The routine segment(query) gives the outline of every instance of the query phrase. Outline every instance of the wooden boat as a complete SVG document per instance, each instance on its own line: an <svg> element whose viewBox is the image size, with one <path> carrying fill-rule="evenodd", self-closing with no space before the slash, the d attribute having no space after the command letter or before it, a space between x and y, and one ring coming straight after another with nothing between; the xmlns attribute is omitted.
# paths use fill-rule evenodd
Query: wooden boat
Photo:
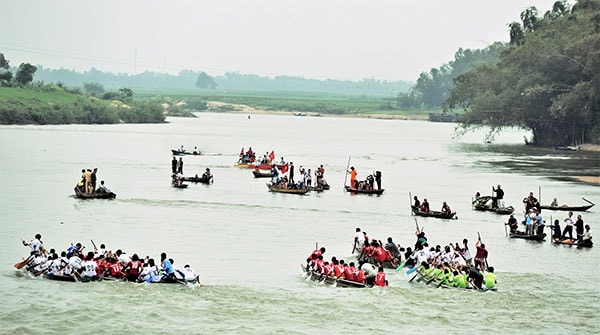
<svg viewBox="0 0 600 335"><path fill-rule="evenodd" d="M512 233L512 232L508 234L510 238L516 238L525 239L529 240L542 241L545 239L546 235L546 233L532 235L526 234L522 232Z"/></svg>
<svg viewBox="0 0 600 335"><path fill-rule="evenodd" d="M553 238L551 243L559 244L570 245L580 247L592 247L593 243L591 239L585 240L584 240L580 242L576 239L567 239Z"/></svg>
<svg viewBox="0 0 600 335"><path fill-rule="evenodd" d="M212 175L211 176L207 178L203 177L183 177L182 180L183 182L187 181L188 182L200 183L207 184L213 183L214 179Z"/></svg>
<svg viewBox="0 0 600 335"><path fill-rule="evenodd" d="M262 171L258 169L254 169L252 172L255 178L271 178L275 176L271 171Z"/></svg>
<svg viewBox="0 0 600 335"><path fill-rule="evenodd" d="M370 194L379 195L383 194L384 190L385 189L359 189L353 188L349 186L344 186L346 191L350 193L357 194Z"/></svg>
<svg viewBox="0 0 600 335"><path fill-rule="evenodd" d="M239 168L247 168L263 170L271 170L273 164L259 164L257 165L251 162L238 162L233 165L233 166ZM288 164L282 164L284 165L279 164L275 164L278 169L281 170Z"/></svg>
<svg viewBox="0 0 600 335"><path fill-rule="evenodd" d="M172 155L201 155L201 151L195 151L191 152L189 151L185 151L181 152L181 151L175 149L171 149L172 153Z"/></svg>
<svg viewBox="0 0 600 335"><path fill-rule="evenodd" d="M87 193L83 192L76 186L74 187L75 195L76 197L80 199L112 199L116 198L116 194L113 192L99 192Z"/></svg>
<svg viewBox="0 0 600 335"><path fill-rule="evenodd" d="M312 191L319 192L326 190L328 190L330 189L330 185L329 184L325 184L325 185L318 186L314 186L310 187L311 192Z"/></svg>
<svg viewBox="0 0 600 335"><path fill-rule="evenodd" d="M488 211L503 215L508 215L514 213L514 207L512 206L493 208L492 205L493 200L491 196L482 196L472 202L472 205L475 210Z"/></svg>
<svg viewBox="0 0 600 335"><path fill-rule="evenodd" d="M313 281L322 283L328 285L339 287L345 287L360 288L373 287L362 283L356 282L343 279L339 279L312 271L308 270L304 265L300 265L308 278Z"/></svg>
<svg viewBox="0 0 600 335"><path fill-rule="evenodd" d="M267 186L271 192L294 194L296 194L303 195L310 191L310 188L299 189L295 189L281 188L277 186L270 183L266 183Z"/></svg>
<svg viewBox="0 0 600 335"><path fill-rule="evenodd" d="M470 287L462 288L441 283L431 279L431 277L423 276L417 272L414 276L409 282L414 283L414 282L418 283L420 282L428 286L437 288L450 289L466 291L479 292L485 292L490 291L497 292L497 287L489 289L484 286L480 289L475 287Z"/></svg>
<svg viewBox="0 0 600 335"><path fill-rule="evenodd" d="M442 219L457 219L456 214L456 212L446 213L444 213L440 211L435 211L423 212L412 206L412 211L413 215L425 217L439 218Z"/></svg>
<svg viewBox="0 0 600 335"><path fill-rule="evenodd" d="M549 210L568 211L586 211L593 207L595 204L584 198L582 198L582 199L590 204L591 205L576 206L560 205L562 206L541 205L542 210L543 209Z"/></svg>

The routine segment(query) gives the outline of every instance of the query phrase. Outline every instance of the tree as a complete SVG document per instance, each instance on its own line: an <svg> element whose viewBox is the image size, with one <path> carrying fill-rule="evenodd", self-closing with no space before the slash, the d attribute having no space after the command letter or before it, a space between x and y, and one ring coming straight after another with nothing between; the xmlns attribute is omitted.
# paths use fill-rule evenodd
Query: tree
<svg viewBox="0 0 600 335"><path fill-rule="evenodd" d="M10 72L10 68L9 61L5 59L4 55L0 52L0 86L10 86L10 83L13 77L12 72Z"/></svg>
<svg viewBox="0 0 600 335"><path fill-rule="evenodd" d="M510 45L519 46L523 44L525 40L525 36L520 23L518 22L512 22L508 25L510 29L509 35L510 37Z"/></svg>
<svg viewBox="0 0 600 335"><path fill-rule="evenodd" d="M96 97L102 96L105 92L104 87L101 83L95 82L91 83L86 83L82 86L84 86L84 91L89 95Z"/></svg>
<svg viewBox="0 0 600 335"><path fill-rule="evenodd" d="M217 85L214 79L204 72L201 72L198 76L195 84L197 88L201 88L205 89L207 88L211 89L215 89Z"/></svg>
<svg viewBox="0 0 600 335"><path fill-rule="evenodd" d="M17 84L21 86L25 86L33 81L33 77L37 69L36 67L28 63L21 63L17 71L14 79Z"/></svg>
<svg viewBox="0 0 600 335"><path fill-rule="evenodd" d="M523 28L529 31L534 31L537 27L538 25L537 8L533 6L531 6L521 13L520 16L523 26Z"/></svg>
<svg viewBox="0 0 600 335"><path fill-rule="evenodd" d="M134 93L132 89L128 88L122 88L120 89L119 90L120 96L123 101L130 101L132 98Z"/></svg>

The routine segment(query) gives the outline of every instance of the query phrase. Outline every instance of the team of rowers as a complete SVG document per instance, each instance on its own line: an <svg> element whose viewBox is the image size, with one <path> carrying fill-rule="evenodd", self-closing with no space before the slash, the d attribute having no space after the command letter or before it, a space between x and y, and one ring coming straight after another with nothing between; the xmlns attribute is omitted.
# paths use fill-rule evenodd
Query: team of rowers
<svg viewBox="0 0 600 335"><path fill-rule="evenodd" d="M182 270L175 268L173 258L167 258L167 253L161 253L160 264L156 263L154 259L147 256L142 260L135 252L131 257L120 249L113 252L107 249L103 243L97 249L94 242L94 251L84 252L85 247L78 243L59 253L54 249L47 251L41 239L41 234L37 234L30 242L22 241L23 245L31 247L30 256L14 266L19 269L24 268L36 277L42 275L50 279L88 282L106 280L119 280L135 282L160 283L196 283L201 285L199 276L187 263Z"/></svg>
<svg viewBox="0 0 600 335"><path fill-rule="evenodd" d="M446 245L443 249L440 245L429 247L425 233L417 229L416 233L417 239L414 250L410 247L404 249L400 244L396 245L391 237L387 237L387 243L383 244L381 240L371 239L360 228L356 228L353 251L358 260L358 268L354 262L347 263L332 256L331 262L324 261L325 247L313 251L307 260L307 269L322 275L370 285L385 286L389 283L383 267L390 267L399 270L404 267L413 268L420 281L425 280L429 283L454 287L487 290L496 290L496 278L493 267L487 267L487 258L488 252L483 243L479 240L475 243L476 251L475 258L472 258L468 246L468 240L464 238L462 248L458 243ZM400 263L404 253L404 262Z"/></svg>

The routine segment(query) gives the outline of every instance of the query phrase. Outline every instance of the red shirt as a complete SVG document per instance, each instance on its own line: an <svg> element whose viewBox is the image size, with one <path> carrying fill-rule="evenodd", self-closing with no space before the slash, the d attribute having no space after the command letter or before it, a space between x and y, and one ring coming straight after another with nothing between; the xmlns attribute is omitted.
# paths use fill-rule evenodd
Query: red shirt
<svg viewBox="0 0 600 335"><path fill-rule="evenodd" d="M386 286L386 282L385 284L386 278L386 274L383 272L378 272L376 275L375 280L375 284L378 286Z"/></svg>

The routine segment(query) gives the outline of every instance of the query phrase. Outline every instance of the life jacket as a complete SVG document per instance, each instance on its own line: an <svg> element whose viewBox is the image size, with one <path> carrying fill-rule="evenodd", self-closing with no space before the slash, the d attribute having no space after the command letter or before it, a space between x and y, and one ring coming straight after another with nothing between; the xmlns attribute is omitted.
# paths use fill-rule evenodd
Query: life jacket
<svg viewBox="0 0 600 335"><path fill-rule="evenodd" d="M344 266L344 276L346 280L349 280L354 281L355 279L355 274L354 276L355 269L351 268L350 266L346 266L345 268Z"/></svg>
<svg viewBox="0 0 600 335"><path fill-rule="evenodd" d="M358 269L356 273L355 280L356 281L360 283L364 283L366 278L364 272L362 270Z"/></svg>
<svg viewBox="0 0 600 335"><path fill-rule="evenodd" d="M121 266L119 262L114 262L116 263L111 264L108 268L110 272L110 275L117 278L121 278L122 276L121 270Z"/></svg>
<svg viewBox="0 0 600 335"><path fill-rule="evenodd" d="M143 264L138 260L139 261L134 261L130 262L130 265L128 273L132 275L139 275L141 271Z"/></svg>
<svg viewBox="0 0 600 335"><path fill-rule="evenodd" d="M386 276L387 275L383 272L378 272L376 275L375 280L375 284L378 286L385 286Z"/></svg>
<svg viewBox="0 0 600 335"><path fill-rule="evenodd" d="M342 265L338 264L333 266L334 276L339 278L343 278L344 276L344 268Z"/></svg>

